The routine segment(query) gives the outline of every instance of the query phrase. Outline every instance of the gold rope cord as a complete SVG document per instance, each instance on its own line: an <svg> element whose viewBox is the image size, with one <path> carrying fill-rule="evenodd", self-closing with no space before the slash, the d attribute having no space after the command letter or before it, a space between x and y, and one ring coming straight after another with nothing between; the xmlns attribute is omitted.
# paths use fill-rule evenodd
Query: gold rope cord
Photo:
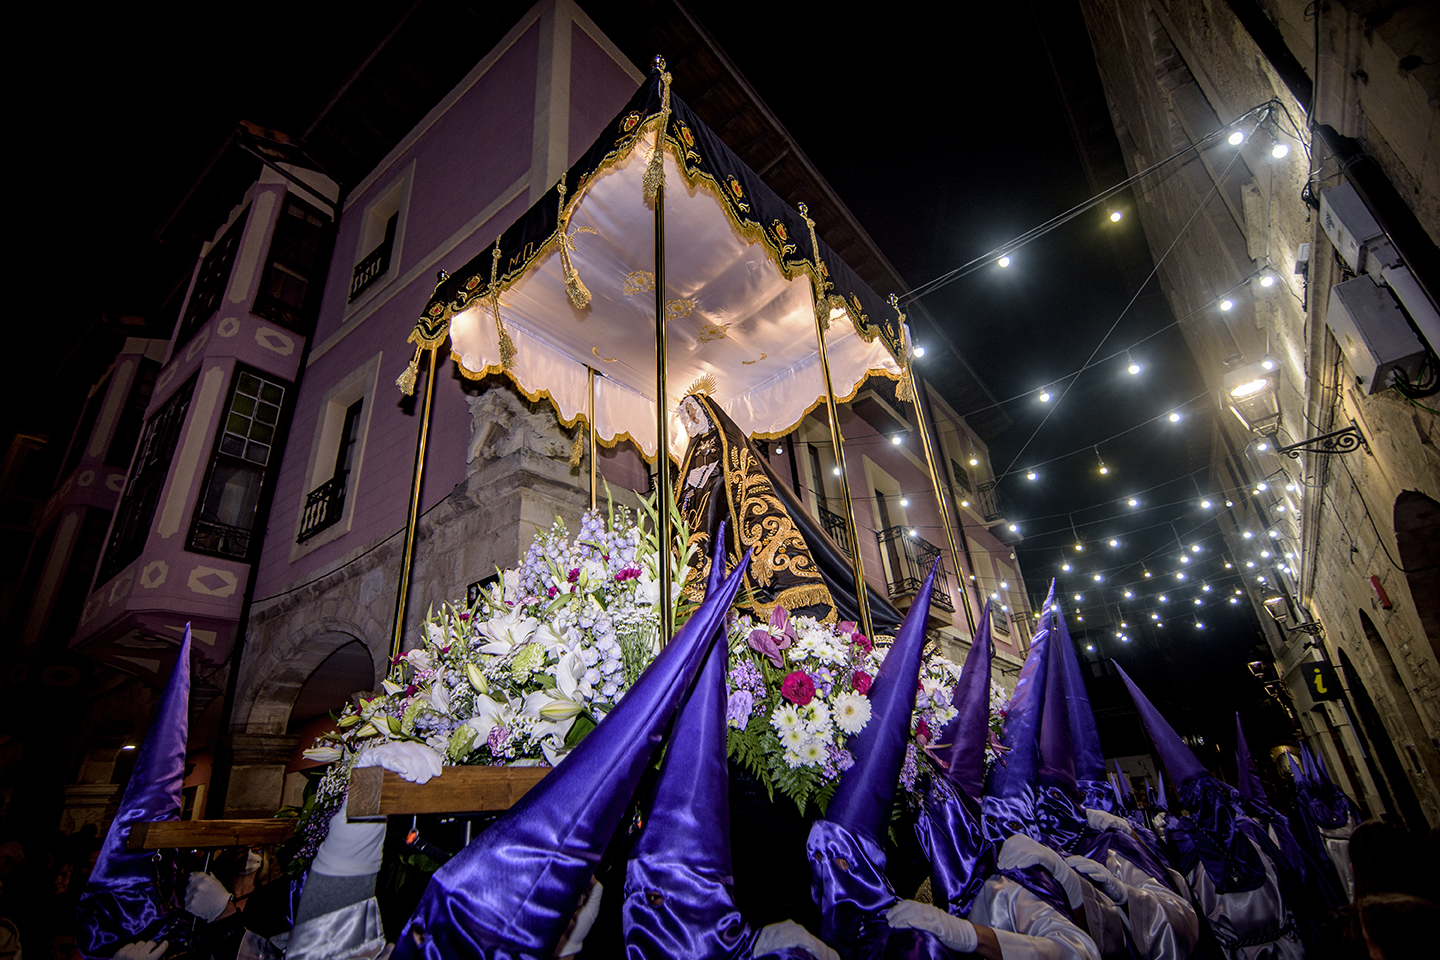
<svg viewBox="0 0 1440 960"><path fill-rule="evenodd" d="M670 90L671 86L671 74L666 70L663 58L656 57L656 66L661 72L662 89L661 108L658 125L655 136L654 148L643 178L643 196L647 203L654 203L663 185L664 175L663 165L664 145L668 129L671 112Z"/></svg>
<svg viewBox="0 0 1440 960"><path fill-rule="evenodd" d="M559 246L566 291L577 309L584 309L591 301L591 293L580 278L570 255L573 239L567 233L571 210L566 210L565 199L567 190L565 177L563 174L558 184L558 226Z"/></svg>
<svg viewBox="0 0 1440 960"><path fill-rule="evenodd" d="M504 326L500 312L500 291L497 283L498 267L501 256L500 239L498 235L493 253L490 286L493 315L498 336L501 365L506 371L512 368L516 353L514 344Z"/></svg>

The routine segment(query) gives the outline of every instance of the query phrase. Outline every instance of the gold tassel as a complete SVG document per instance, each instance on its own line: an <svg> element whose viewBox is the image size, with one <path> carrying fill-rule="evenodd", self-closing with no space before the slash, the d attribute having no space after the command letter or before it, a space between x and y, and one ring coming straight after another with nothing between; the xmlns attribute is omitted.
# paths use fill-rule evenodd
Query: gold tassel
<svg viewBox="0 0 1440 960"><path fill-rule="evenodd" d="M569 461L569 465L572 469L577 468L581 465L584 451L584 445L583 440L585 427L581 427L577 432L572 442Z"/></svg>
<svg viewBox="0 0 1440 960"><path fill-rule="evenodd" d="M901 379L897 386L896 393L897 400L901 402L916 402L917 394L913 379L913 372L909 356L903 356L902 375ZM906 316L900 309L898 297L892 292L887 298L889 303L898 315L897 326L900 336L902 355L908 350L905 324Z"/></svg>
<svg viewBox="0 0 1440 960"><path fill-rule="evenodd" d="M500 356L502 368L508 370L512 368L516 353L514 344L503 324L499 308L498 267L501 255L499 236L493 252L490 288L493 315L497 330Z"/></svg>
<svg viewBox="0 0 1440 960"><path fill-rule="evenodd" d="M591 293L581 280L570 256L570 250L573 240L567 233L569 222L569 216L565 208L566 184L564 174L558 184L559 207L558 226L561 259L567 293L577 309L584 309L591 301Z"/></svg>
<svg viewBox="0 0 1440 960"><path fill-rule="evenodd" d="M896 397L898 402L913 402L915 399L915 392L908 365L896 387Z"/></svg>
<svg viewBox="0 0 1440 960"><path fill-rule="evenodd" d="M417 379L419 362L422 349L417 343L414 355L408 366L396 380L396 385L402 390L403 394L408 396L413 395Z"/></svg>
<svg viewBox="0 0 1440 960"><path fill-rule="evenodd" d="M671 113L670 98L671 75L665 70L665 60L657 55L655 59L656 68L661 71L662 87L662 104L656 131L654 148L645 172L642 183L646 202L655 202L664 184L663 147Z"/></svg>

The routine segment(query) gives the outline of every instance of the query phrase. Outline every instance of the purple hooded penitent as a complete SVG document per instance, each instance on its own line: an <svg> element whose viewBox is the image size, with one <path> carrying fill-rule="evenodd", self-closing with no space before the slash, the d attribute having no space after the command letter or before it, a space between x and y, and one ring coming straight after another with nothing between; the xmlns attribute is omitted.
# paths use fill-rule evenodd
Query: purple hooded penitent
<svg viewBox="0 0 1440 960"><path fill-rule="evenodd" d="M628 864L622 912L627 957L632 959L682 957L748 957L755 936L734 905L726 749L726 686L727 643L716 642L675 721L649 812Z"/></svg>
<svg viewBox="0 0 1440 960"><path fill-rule="evenodd" d="M945 775L950 783L978 802L983 788L984 770L984 748L989 739L991 666L993 651L990 622L991 605L987 599L979 626L952 695L952 705L958 713L942 732L933 751L946 764Z"/></svg>
<svg viewBox="0 0 1440 960"><path fill-rule="evenodd" d="M1059 653L1068 708L1073 760L1076 785L1085 806L1109 811L1114 801L1092 707L1089 700L1080 664L1062 611L1056 610L1056 624L1058 635L1057 649Z"/></svg>
<svg viewBox="0 0 1440 960"><path fill-rule="evenodd" d="M996 871L994 845L984 836L978 803L983 783L985 747L990 733L989 722L992 643L990 628L990 605L987 600L978 629L951 699L957 715L942 733L933 752L946 767L927 778L923 806L916 824L917 838L930 864L932 903L960 917L966 914L986 879Z"/></svg>
<svg viewBox="0 0 1440 960"><path fill-rule="evenodd" d="M81 953L87 957L111 957L117 948L131 941L184 938L185 930L176 902L157 887L155 858L153 851L125 849L132 824L180 819L188 727L190 680L191 629L187 622L178 655L144 739L138 749L136 763L77 909L77 940Z"/></svg>
<svg viewBox="0 0 1440 960"><path fill-rule="evenodd" d="M1170 725L1119 665L1114 664L1129 691L1144 726L1148 732L1165 769L1182 794L1186 783L1193 778L1207 775L1207 771Z"/></svg>
<svg viewBox="0 0 1440 960"><path fill-rule="evenodd" d="M1043 842L1054 849L1071 853L1088 828L1082 799L1077 787L1071 720L1072 716L1065 681L1064 649L1070 642L1058 631L1048 645L1048 664L1039 735L1039 763L1036 782L1037 804L1037 825Z"/></svg>
<svg viewBox="0 0 1440 960"><path fill-rule="evenodd" d="M1050 649L1055 613L1053 600L1048 602L1019 676L1000 739L1006 751L992 769L981 803L986 834L997 842L1002 842L1015 832L1024 832L1037 839L1035 787L1040 765L1039 735L1049 670Z"/></svg>
<svg viewBox="0 0 1440 960"><path fill-rule="evenodd" d="M397 942L394 956L431 958L482 957L491 960L550 958L591 878L679 704L690 689L718 637L749 560L749 553L717 590L711 590L694 614L648 667L618 706L546 777L497 822L434 874L420 903ZM719 538L711 569L724 569L724 540Z"/></svg>
<svg viewBox="0 0 1440 960"><path fill-rule="evenodd" d="M899 899L886 879L883 843L891 815L896 785L910 739L910 719L913 712L937 561L919 590L870 689L871 720L860 733L851 738L847 746L855 761L843 776L823 818L813 825L807 843L811 869L812 894L821 914L821 938L847 957L880 957L904 943L905 957L944 957L946 949L929 934L914 930L890 930L884 912Z"/></svg>
<svg viewBox="0 0 1440 960"><path fill-rule="evenodd" d="M1268 797L1250 753L1238 711L1235 713L1237 744L1236 750L1237 770L1237 787L1241 795L1248 798L1264 800Z"/></svg>

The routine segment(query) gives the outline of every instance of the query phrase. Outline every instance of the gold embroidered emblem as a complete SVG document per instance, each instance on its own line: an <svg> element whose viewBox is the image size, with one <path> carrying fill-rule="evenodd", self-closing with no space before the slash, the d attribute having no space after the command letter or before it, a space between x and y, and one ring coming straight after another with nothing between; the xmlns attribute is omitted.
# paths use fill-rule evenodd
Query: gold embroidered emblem
<svg viewBox="0 0 1440 960"><path fill-rule="evenodd" d="M655 277L653 273L641 270L637 270L627 274L623 282L623 292L628 296L634 296L654 289Z"/></svg>
<svg viewBox="0 0 1440 960"><path fill-rule="evenodd" d="M743 360L742 365L753 365L767 358L768 354L763 351L758 358L753 360Z"/></svg>
<svg viewBox="0 0 1440 960"><path fill-rule="evenodd" d="M698 338L699 343L707 343L727 337L728 325L724 324L706 324L701 329Z"/></svg>
<svg viewBox="0 0 1440 960"><path fill-rule="evenodd" d="M595 357L605 362L616 362L619 358L609 357L605 357L600 354L597 347L592 347L592 352Z"/></svg>
<svg viewBox="0 0 1440 960"><path fill-rule="evenodd" d="M665 310L666 321L673 321L689 315L693 312L697 305L696 300L685 298L668 301Z"/></svg>
<svg viewBox="0 0 1440 960"><path fill-rule="evenodd" d="M621 134L628 134L633 132L637 128L641 121L641 114L637 111L632 111L621 120L620 127Z"/></svg>

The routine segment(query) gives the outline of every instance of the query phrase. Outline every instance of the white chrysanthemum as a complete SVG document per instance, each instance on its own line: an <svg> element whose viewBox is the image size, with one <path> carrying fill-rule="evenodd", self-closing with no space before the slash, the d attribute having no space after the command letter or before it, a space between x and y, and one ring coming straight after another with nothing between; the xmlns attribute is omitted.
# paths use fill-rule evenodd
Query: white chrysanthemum
<svg viewBox="0 0 1440 960"><path fill-rule="evenodd" d="M813 739L803 743L798 752L803 763L808 766L818 766L823 762L826 756L825 746L819 739Z"/></svg>
<svg viewBox="0 0 1440 960"><path fill-rule="evenodd" d="M792 704L786 703L776 707L771 716L770 721L773 728L782 733L789 730L798 728L801 721L796 707Z"/></svg>
<svg viewBox="0 0 1440 960"><path fill-rule="evenodd" d="M797 725L780 731L779 738L782 745L789 751L798 750L806 743L807 738L804 730Z"/></svg>
<svg viewBox="0 0 1440 960"><path fill-rule="evenodd" d="M801 766L803 761L800 755L794 751L786 750L782 758L788 767L793 768L797 768Z"/></svg>
<svg viewBox="0 0 1440 960"><path fill-rule="evenodd" d="M822 700L817 698L804 708L805 715L805 727L814 734L821 735L828 733L831 725L831 711Z"/></svg>
<svg viewBox="0 0 1440 960"><path fill-rule="evenodd" d="M848 691L836 697L834 701L834 723L843 732L850 735L858 733L864 728L871 718L871 705L867 697Z"/></svg>
<svg viewBox="0 0 1440 960"><path fill-rule="evenodd" d="M942 706L937 706L934 711L934 715L936 722L936 729L939 730L943 729L954 719L958 712L953 706L947 704Z"/></svg>

